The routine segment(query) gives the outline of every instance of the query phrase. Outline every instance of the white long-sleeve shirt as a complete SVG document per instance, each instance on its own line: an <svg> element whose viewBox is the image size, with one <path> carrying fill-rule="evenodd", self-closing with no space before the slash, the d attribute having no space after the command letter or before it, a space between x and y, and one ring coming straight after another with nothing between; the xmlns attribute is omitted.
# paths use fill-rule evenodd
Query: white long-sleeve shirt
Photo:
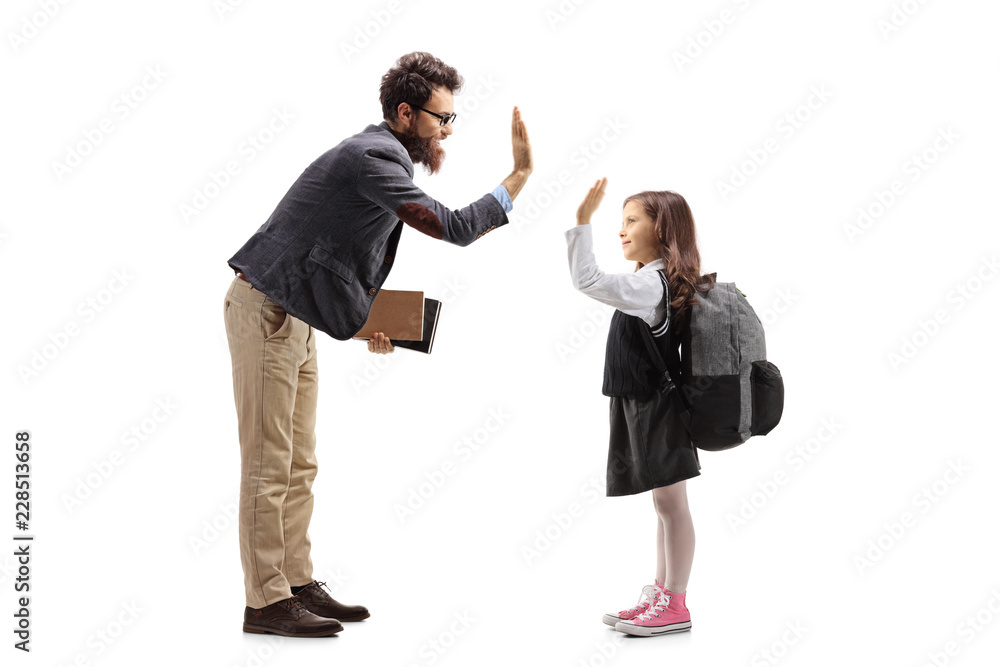
<svg viewBox="0 0 1000 667"><path fill-rule="evenodd" d="M566 231L570 272L575 288L593 299L614 307L628 315L636 316L647 322L657 337L666 333L668 325L663 283L657 272L665 267L663 260L658 258L632 273L609 274L602 271L597 265L593 250L591 224L575 226Z"/></svg>

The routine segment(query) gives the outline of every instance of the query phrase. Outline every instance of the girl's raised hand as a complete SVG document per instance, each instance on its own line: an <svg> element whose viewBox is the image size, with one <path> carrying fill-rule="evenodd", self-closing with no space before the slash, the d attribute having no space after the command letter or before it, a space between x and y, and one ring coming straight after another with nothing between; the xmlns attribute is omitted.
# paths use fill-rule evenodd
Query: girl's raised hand
<svg viewBox="0 0 1000 667"><path fill-rule="evenodd" d="M607 179L605 176L604 178L597 180L587 193L577 212L577 225L589 224L592 215L596 210L600 204L604 196Z"/></svg>

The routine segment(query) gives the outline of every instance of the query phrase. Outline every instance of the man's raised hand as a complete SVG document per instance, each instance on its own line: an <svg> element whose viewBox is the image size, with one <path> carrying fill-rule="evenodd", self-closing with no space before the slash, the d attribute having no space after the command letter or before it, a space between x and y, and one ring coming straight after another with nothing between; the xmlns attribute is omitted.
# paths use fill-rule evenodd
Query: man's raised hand
<svg viewBox="0 0 1000 667"><path fill-rule="evenodd" d="M512 200L514 199L524 186L528 177L533 170L533 157L529 137L519 109L515 106L512 113L512 145L514 161L514 168L511 174L501 183L506 189Z"/></svg>

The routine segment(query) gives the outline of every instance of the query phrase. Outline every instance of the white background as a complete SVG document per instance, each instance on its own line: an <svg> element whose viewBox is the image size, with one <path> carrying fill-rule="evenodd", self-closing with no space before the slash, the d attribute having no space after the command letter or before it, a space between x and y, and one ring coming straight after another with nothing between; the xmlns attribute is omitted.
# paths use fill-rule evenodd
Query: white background
<svg viewBox="0 0 1000 667"><path fill-rule="evenodd" d="M5 287L2 398L4 532L0 575L5 665L266 664L506 665L773 664L926 664L981 665L1000 651L1000 542L997 538L996 380L998 71L997 5L985 2L605 2L243 2L227 11L214 2L5 2L3 216L0 220L0 269ZM431 178L418 166L416 184L454 209L492 190L510 171L510 114L519 105L531 138L537 167L505 226L465 249L405 229L387 288L420 290L446 301L433 354L370 355L362 343L319 336L319 471L311 530L315 571L342 602L366 604L373 616L330 639L296 640L241 633L244 594L235 516L239 479L239 445L222 305L233 274L225 262L261 224L307 164L344 138L381 121L378 80L402 53L429 50L466 76L442 172ZM704 271L738 284L766 325L768 357L782 369L787 393L783 420L773 432L727 452L702 454L702 475L687 483L698 543L688 593L692 632L625 641L599 617L633 604L654 575L654 517L650 496L604 497L608 399L599 393L609 310L573 290L563 234L590 183L608 175L608 195L594 220L596 257L605 271L630 271L616 240L622 199L643 189L675 189L693 208ZM32 432L31 655L14 650L13 438L23 428ZM458 469L438 489L421 485L448 461ZM241 170L218 189L211 178L232 159ZM403 521L397 509L422 490L424 504ZM266 131L277 109L294 117L277 132ZM502 427L484 437L491 410L505 415ZM198 192L209 196L197 214L184 219ZM482 444L471 456L458 445L468 437Z"/></svg>

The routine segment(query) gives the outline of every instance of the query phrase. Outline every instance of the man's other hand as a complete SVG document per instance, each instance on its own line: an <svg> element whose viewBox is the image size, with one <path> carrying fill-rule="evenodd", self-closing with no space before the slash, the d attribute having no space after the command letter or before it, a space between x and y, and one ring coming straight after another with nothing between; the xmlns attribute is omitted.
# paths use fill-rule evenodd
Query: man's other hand
<svg viewBox="0 0 1000 667"><path fill-rule="evenodd" d="M368 350L374 353L383 354L392 353L394 349L389 339L385 337L383 333L377 332L373 336L368 342Z"/></svg>

